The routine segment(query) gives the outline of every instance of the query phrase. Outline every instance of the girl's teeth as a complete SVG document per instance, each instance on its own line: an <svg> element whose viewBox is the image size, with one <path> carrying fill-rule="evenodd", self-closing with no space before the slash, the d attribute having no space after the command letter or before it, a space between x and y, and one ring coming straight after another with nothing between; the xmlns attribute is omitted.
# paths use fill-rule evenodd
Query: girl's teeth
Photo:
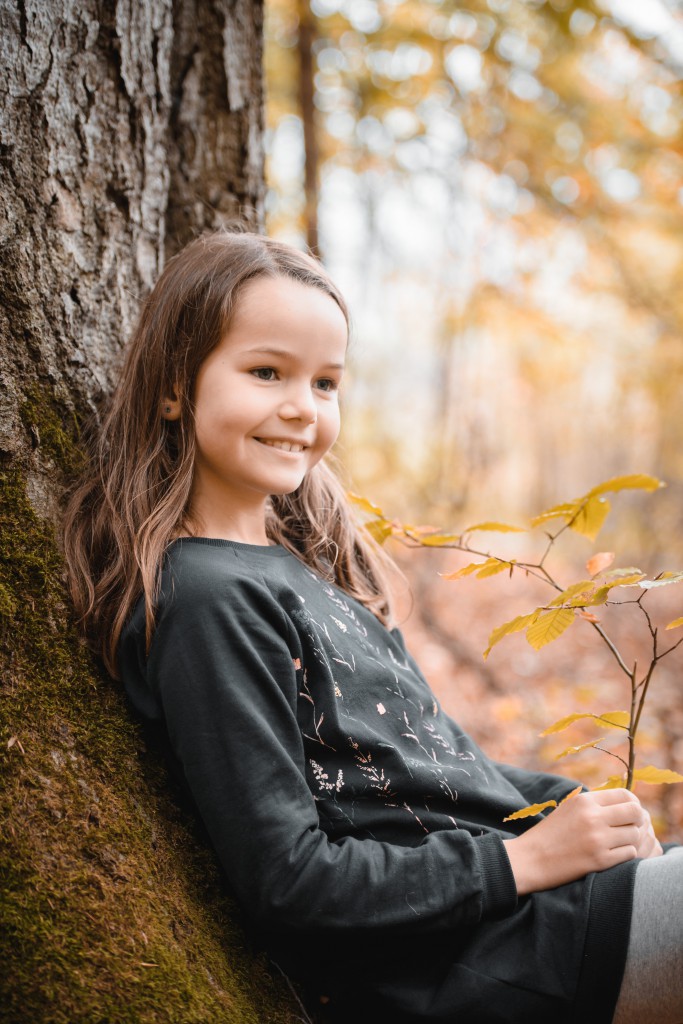
<svg viewBox="0 0 683 1024"><path fill-rule="evenodd" d="M294 452L299 452L303 451L304 446L300 444L294 444L287 442L266 440L262 442L269 446L277 448L285 451Z"/></svg>

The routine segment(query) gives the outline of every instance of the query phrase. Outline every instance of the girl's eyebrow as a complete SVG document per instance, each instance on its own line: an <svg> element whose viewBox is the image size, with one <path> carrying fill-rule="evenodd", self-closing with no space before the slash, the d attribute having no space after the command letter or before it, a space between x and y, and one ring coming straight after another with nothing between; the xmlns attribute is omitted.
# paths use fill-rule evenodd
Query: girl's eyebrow
<svg viewBox="0 0 683 1024"><path fill-rule="evenodd" d="M286 350L268 347L256 347L245 350L245 354L252 356L257 355L268 355L286 359L296 359L296 356ZM325 365L325 369L330 369L343 370L345 367L344 363L329 363Z"/></svg>

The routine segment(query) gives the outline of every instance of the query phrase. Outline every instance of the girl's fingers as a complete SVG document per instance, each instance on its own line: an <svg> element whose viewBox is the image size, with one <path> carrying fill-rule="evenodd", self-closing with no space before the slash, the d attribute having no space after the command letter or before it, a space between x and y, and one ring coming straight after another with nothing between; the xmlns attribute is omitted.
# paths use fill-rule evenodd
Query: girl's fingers
<svg viewBox="0 0 683 1024"><path fill-rule="evenodd" d="M618 826L635 824L641 826L649 822L649 816L639 803L628 801L627 802L617 803L603 808L603 813L604 819L610 826Z"/></svg>
<svg viewBox="0 0 683 1024"><path fill-rule="evenodd" d="M608 847L613 850L622 847L634 847L637 852L642 840L642 833L637 825L625 825L613 827L609 830L608 839Z"/></svg>

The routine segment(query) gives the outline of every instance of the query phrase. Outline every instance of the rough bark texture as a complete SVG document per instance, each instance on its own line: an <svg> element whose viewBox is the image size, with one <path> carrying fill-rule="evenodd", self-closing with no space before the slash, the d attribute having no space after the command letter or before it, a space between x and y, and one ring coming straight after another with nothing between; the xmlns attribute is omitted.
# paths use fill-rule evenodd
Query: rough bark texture
<svg viewBox="0 0 683 1024"><path fill-rule="evenodd" d="M55 532L63 489L78 464L77 427L111 389L123 345L143 297L168 253L203 228L240 215L258 226L262 202L261 17L260 0L0 0L1 298L0 453L3 490L0 553L0 782L3 823L0 841L0 1019L5 1022L290 1022L304 1017L283 979L270 975L267 962L250 952L212 856L186 810L172 796L158 753L146 747L117 687L98 674L73 631L64 597Z"/></svg>

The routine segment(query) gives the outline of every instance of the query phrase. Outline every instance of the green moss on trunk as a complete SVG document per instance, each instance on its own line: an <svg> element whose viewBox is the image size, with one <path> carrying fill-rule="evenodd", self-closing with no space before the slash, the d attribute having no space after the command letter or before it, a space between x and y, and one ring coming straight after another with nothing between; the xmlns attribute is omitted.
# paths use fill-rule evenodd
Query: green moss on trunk
<svg viewBox="0 0 683 1024"><path fill-rule="evenodd" d="M236 909L225 892L212 853L197 840L192 820L171 797L160 757L146 749L139 727L132 720L119 687L97 675L88 653L72 627L63 592L61 558L50 526L35 516L21 472L2 473L2 532L0 544L0 655L3 665L0 695L0 804L4 825L0 842L0 943L2 1020L8 1024L62 1024L110 1022L137 1024L233 1022L287 1024L304 1019L283 980L270 974L265 960L249 952ZM43 454L68 476L79 462L77 450L47 395L35 392L24 407L24 422L39 440Z"/></svg>

